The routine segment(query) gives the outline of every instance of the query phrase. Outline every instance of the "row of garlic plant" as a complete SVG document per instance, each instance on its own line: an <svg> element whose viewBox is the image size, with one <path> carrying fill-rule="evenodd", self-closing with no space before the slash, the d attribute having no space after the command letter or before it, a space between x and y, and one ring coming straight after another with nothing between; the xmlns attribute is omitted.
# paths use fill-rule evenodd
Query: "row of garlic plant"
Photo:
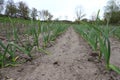
<svg viewBox="0 0 120 80"><path fill-rule="evenodd" d="M17 24L11 19L10 19L12 31L10 32L13 32L9 34L8 32L7 37L6 43L3 42L5 41L0 40L0 67L10 66L14 66L15 65L18 58L19 58L19 54L17 57L16 53L19 49L19 52L21 52L28 55L30 58L31 60L32 58L31 52L34 47L37 47L37 50L40 51L45 52L43 53L49 54L49 52L45 50L44 49L50 41L51 41L55 40L57 36L64 32L67 28L67 25L63 23L57 23L53 22L51 23L47 22L45 23L41 23L39 20L37 23L37 27L36 24L35 25L33 21L31 21L30 26L28 26L26 30L24 30L26 31L21 33L23 33L22 36L24 36L25 40L24 41L21 39L21 35L19 35L18 28L13 24ZM39 44L39 37L40 35L44 36L42 37L44 45L44 48L42 48ZM11 36L13 36L13 40L11 40ZM30 38L32 37L32 42ZM51 33L52 31L52 35Z"/></svg>
<svg viewBox="0 0 120 80"><path fill-rule="evenodd" d="M116 36L120 41L120 26L113 26L117 28L115 32L114 31L113 36Z"/></svg>
<svg viewBox="0 0 120 80"><path fill-rule="evenodd" d="M6 32L7 34L6 34L6 37L7 39L4 40L4 41L0 40L0 49L2 50L0 51L0 67L9 66L11 65L11 66L14 66L15 63L16 63L16 60L17 60L18 56L16 56L16 54L15 54L18 49L19 51L23 52L25 54L29 55L29 57L31 57L31 55L30 55L29 51L26 50L25 48L22 47L18 44L18 42L20 40L19 37L16 26L14 26L15 22L12 21L9 17L10 22L11 22L11 29L10 30L12 30L12 31L10 31L8 29L6 29ZM9 31L8 33L7 31ZM9 32L11 32L10 34ZM12 37L12 40L11 40ZM11 35L12 35L12 36ZM5 36L4 36L5 37Z"/></svg>
<svg viewBox="0 0 120 80"><path fill-rule="evenodd" d="M110 39L109 41L110 36L114 33L112 32L115 32L116 28L110 29L109 25L108 27L108 22L106 26L103 26L99 25L99 18L97 18L95 23L92 24L86 23L83 22L81 25L78 25L74 27L77 32L87 41L94 51L100 50L99 51L98 56L99 54L99 59L101 59L103 57L105 59L106 67L109 71L111 69L117 72L119 74L120 74L120 70L119 67L116 66L110 63L111 50Z"/></svg>

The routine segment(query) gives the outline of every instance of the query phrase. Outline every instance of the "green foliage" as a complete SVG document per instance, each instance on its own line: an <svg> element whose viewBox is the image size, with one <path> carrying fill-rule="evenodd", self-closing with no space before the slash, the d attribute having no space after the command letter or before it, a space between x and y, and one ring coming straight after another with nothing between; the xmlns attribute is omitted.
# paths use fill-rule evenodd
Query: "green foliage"
<svg viewBox="0 0 120 80"><path fill-rule="evenodd" d="M119 3L115 0L109 0L107 5L105 7L104 18L106 21L107 23L107 19L110 19L110 23L113 24L119 24L120 22L119 18L120 20L120 15L119 17L120 13L120 6L116 3Z"/></svg>
<svg viewBox="0 0 120 80"><path fill-rule="evenodd" d="M28 55L29 55L30 58L31 56L28 51L27 51L23 48L13 42L8 42L7 45L3 45L5 44L0 40L0 46L3 50L3 54L1 51L0 60L0 66L3 67L6 65L10 64L11 63L15 63L17 58L17 56L15 56L15 52L17 49L23 52ZM9 54L9 56L6 55Z"/></svg>
<svg viewBox="0 0 120 80"><path fill-rule="evenodd" d="M41 33L43 36L44 47L48 45L46 44L48 44L52 41L54 41L57 37L58 36L64 32L67 28L68 25L64 24L59 22L59 23L52 22L52 23L47 22L47 24L43 25L41 29Z"/></svg>
<svg viewBox="0 0 120 80"><path fill-rule="evenodd" d="M29 8L25 2L21 1L19 2L18 3L18 15L19 13L20 17L24 17L22 18L27 19L29 18Z"/></svg>
<svg viewBox="0 0 120 80"><path fill-rule="evenodd" d="M32 19L35 20L36 20L37 13L37 9L36 8L32 8L31 15Z"/></svg>
<svg viewBox="0 0 120 80"><path fill-rule="evenodd" d="M120 40L120 26L116 26L116 29L113 34L115 36Z"/></svg>
<svg viewBox="0 0 120 80"><path fill-rule="evenodd" d="M103 55L104 58L106 63L106 67L108 70L111 69L115 71L120 74L120 69L117 67L111 64L110 63L111 49L110 41L109 38L113 33L116 29L115 28L111 29L110 28L108 25L109 21L106 26L104 26L98 25L99 21L99 16L98 18L99 13L99 11L97 17L97 18L95 23L93 24L87 24L85 23L81 26L76 26L75 29L79 34L80 32L80 36L81 34L84 39L85 37L85 41L86 39L90 45L92 48L92 49L96 51L98 47L98 49L100 53L99 58L100 60Z"/></svg>
<svg viewBox="0 0 120 80"><path fill-rule="evenodd" d="M91 46L94 51L98 50L97 49L97 37L96 33L98 33L94 30L95 29L90 27L91 25L90 26L85 24L84 24L80 26L76 26L75 29L80 35L81 33L81 35L84 39L88 41L88 42Z"/></svg>
<svg viewBox="0 0 120 80"><path fill-rule="evenodd" d="M117 66L110 64L109 67L113 70L117 72L119 75L120 73L120 68L117 67Z"/></svg>
<svg viewBox="0 0 120 80"><path fill-rule="evenodd" d="M17 6L15 4L12 0L11 1L9 0L6 6L5 13L5 15L12 17L16 17L16 14L18 10L17 11Z"/></svg>
<svg viewBox="0 0 120 80"><path fill-rule="evenodd" d="M26 5L27 4L21 1L17 3L19 5L16 5L16 2L15 4L13 0L8 0L5 10L5 15L6 15L10 17L17 17L27 19L29 19L29 7Z"/></svg>
<svg viewBox="0 0 120 80"><path fill-rule="evenodd" d="M1 48L0 55L0 67L10 66L14 66L17 62L18 57L19 59L19 54L15 54L17 53L21 53L21 52L27 55L31 59L32 59L32 55L31 52L35 46L36 51L41 52L48 54L50 54L49 52L44 49L48 46L47 45L52 41L53 42L57 37L58 36L66 30L68 25L63 23L57 22L52 22L46 21L48 22L35 21L31 20L31 21L22 20L22 19L9 18L5 17L5 18L0 17L0 18L5 19L6 19L6 22L0 23L4 25L2 26L0 26L2 30L1 31L1 32L5 31L6 32L4 37L7 37L5 38L6 42L4 44L4 41L0 40L0 50ZM39 43L40 40L39 37L42 36L43 42L41 42L45 45L41 46ZM25 25L27 26L21 27L23 26L19 26L19 24Z"/></svg>

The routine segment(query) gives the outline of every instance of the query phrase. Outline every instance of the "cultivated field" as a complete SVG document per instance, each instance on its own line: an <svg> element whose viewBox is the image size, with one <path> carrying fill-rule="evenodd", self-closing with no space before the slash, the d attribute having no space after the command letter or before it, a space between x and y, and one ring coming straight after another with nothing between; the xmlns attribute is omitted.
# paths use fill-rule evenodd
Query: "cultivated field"
<svg viewBox="0 0 120 80"><path fill-rule="evenodd" d="M89 23L81 22L81 24L73 24L62 22L58 22L50 21L52 22L30 21L19 21L11 19L8 19L8 21L0 23L0 68L0 80L119 80L120 78L120 53L119 55L120 49L120 40L119 42L120 36L119 37L120 31L120 27L118 26L100 25L97 21L94 23Z"/></svg>

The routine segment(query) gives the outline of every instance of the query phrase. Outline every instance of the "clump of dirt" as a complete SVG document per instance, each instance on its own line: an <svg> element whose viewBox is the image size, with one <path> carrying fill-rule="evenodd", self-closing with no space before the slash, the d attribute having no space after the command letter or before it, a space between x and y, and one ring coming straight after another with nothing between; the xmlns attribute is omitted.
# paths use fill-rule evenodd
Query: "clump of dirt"
<svg viewBox="0 0 120 80"><path fill-rule="evenodd" d="M97 56L98 55L92 56L89 54L93 52L92 51L88 44L76 33L75 32L71 26L66 32L55 41L56 44L46 49L52 54L48 55L41 55L43 56L38 55L34 60L26 62L26 63L13 67L4 68L0 70L0 80L38 80L120 80L120 76L115 73L116 72L111 71L107 71L105 68L104 63L103 61L99 62L98 63ZM40 53L34 53L37 54L42 54Z"/></svg>

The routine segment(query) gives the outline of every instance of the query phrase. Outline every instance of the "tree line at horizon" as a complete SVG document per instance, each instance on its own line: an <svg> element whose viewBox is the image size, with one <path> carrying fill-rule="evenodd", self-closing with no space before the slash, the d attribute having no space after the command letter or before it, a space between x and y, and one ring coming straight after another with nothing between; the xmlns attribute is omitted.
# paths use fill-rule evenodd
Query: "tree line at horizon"
<svg viewBox="0 0 120 80"><path fill-rule="evenodd" d="M26 3L22 1L20 1L16 3L12 0L8 0L6 4L6 5L4 4L4 0L0 0L0 14L11 17L19 18L28 19L33 18L31 19L36 20L37 15L38 16L43 20L51 20L53 16L48 10L43 10L39 11L35 8L30 9ZM4 13L3 14L1 13L4 9ZM3 8L4 5L6 6L4 7Z"/></svg>
<svg viewBox="0 0 120 80"><path fill-rule="evenodd" d="M1 15L5 15L10 17L14 17L26 19L31 19L36 20L39 16L39 19L46 20L52 20L53 16L48 10L43 10L39 11L35 8L30 9L26 3L22 1L20 1L16 3L12 0L8 0L6 4L5 5L5 1L4 0L0 0L0 13ZM120 1L118 0L109 0L106 5L105 7L104 5L104 12L103 19L104 17L103 21L106 22L109 20L110 23L113 24L119 23L120 25ZM80 6L78 7L76 7L75 10L76 17L75 21L79 21L83 20L86 21L88 20L84 17L86 16L83 10L85 10ZM97 16L97 13L96 15L92 15L91 18L92 21L95 21ZM4 13L3 14L1 13L4 9Z"/></svg>

